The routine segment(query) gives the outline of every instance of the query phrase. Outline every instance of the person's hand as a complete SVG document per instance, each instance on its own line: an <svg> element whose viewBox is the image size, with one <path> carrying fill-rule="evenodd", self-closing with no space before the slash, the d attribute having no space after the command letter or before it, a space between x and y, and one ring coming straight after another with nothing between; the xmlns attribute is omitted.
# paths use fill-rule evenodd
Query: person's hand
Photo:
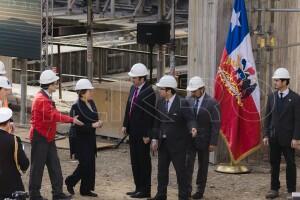
<svg viewBox="0 0 300 200"><path fill-rule="evenodd" d="M216 148L216 145L209 145L209 152L214 152Z"/></svg>
<svg viewBox="0 0 300 200"><path fill-rule="evenodd" d="M196 128L192 128L191 133L192 133L192 137L195 138L197 135L197 129Z"/></svg>
<svg viewBox="0 0 300 200"><path fill-rule="evenodd" d="M73 118L73 123L79 126L83 126L85 124L79 120L78 119L79 116L78 115Z"/></svg>
<svg viewBox="0 0 300 200"><path fill-rule="evenodd" d="M144 144L148 144L150 142L150 138L148 137L143 137L143 140Z"/></svg>
<svg viewBox="0 0 300 200"><path fill-rule="evenodd" d="M126 136L128 135L126 127L122 127L122 133L125 137Z"/></svg>
<svg viewBox="0 0 300 200"><path fill-rule="evenodd" d="M263 140L263 144L266 146L270 145L269 144L269 138L268 137L264 137Z"/></svg>
<svg viewBox="0 0 300 200"><path fill-rule="evenodd" d="M153 139L151 143L151 149L153 153L154 156L156 152L157 152L158 148L158 141L155 139Z"/></svg>
<svg viewBox="0 0 300 200"><path fill-rule="evenodd" d="M101 128L103 124L103 122L99 120L99 121L93 123L92 126L94 128Z"/></svg>
<svg viewBox="0 0 300 200"><path fill-rule="evenodd" d="M295 149L300 149L300 140L296 140L294 138L291 142L291 147Z"/></svg>

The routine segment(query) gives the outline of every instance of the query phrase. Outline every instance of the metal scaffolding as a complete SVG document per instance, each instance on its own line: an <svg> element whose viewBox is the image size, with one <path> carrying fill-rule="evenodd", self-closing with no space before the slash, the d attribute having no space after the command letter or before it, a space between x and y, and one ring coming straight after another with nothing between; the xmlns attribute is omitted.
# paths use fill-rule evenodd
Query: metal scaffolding
<svg viewBox="0 0 300 200"><path fill-rule="evenodd" d="M45 69L47 67L51 67L53 64L53 44L52 46L53 40L53 0L41 0L41 62L41 71Z"/></svg>

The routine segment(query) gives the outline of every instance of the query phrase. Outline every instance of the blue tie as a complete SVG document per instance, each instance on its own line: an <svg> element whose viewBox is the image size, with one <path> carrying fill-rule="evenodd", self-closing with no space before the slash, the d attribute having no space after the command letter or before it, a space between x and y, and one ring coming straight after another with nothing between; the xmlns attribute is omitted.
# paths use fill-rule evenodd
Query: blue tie
<svg viewBox="0 0 300 200"><path fill-rule="evenodd" d="M193 109L194 111L195 116L197 116L197 114L199 103L199 98L196 98Z"/></svg>
<svg viewBox="0 0 300 200"><path fill-rule="evenodd" d="M169 101L167 100L166 99L165 106L165 110L167 114L168 112L168 105Z"/></svg>

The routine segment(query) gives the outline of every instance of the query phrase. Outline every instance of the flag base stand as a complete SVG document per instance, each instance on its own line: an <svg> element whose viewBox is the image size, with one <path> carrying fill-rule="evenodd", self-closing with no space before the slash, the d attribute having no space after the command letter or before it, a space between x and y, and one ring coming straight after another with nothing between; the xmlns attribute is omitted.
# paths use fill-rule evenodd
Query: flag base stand
<svg viewBox="0 0 300 200"><path fill-rule="evenodd" d="M222 164L218 165L215 171L220 173L233 174L243 174L250 173L251 169L250 171L246 166L238 164L229 163L227 164Z"/></svg>

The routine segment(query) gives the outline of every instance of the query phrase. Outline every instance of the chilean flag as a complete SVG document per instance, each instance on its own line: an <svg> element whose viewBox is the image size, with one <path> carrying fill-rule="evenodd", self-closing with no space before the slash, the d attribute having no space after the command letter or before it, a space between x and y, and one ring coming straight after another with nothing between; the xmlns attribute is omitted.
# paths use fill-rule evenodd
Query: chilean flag
<svg viewBox="0 0 300 200"><path fill-rule="evenodd" d="M233 163L237 163L256 150L260 147L260 94L255 63L253 55L247 17L246 9L244 0L235 0L230 26L225 49L224 49L216 77L215 88L215 97L220 104L221 112L221 133L226 143L229 150L231 159Z"/></svg>

